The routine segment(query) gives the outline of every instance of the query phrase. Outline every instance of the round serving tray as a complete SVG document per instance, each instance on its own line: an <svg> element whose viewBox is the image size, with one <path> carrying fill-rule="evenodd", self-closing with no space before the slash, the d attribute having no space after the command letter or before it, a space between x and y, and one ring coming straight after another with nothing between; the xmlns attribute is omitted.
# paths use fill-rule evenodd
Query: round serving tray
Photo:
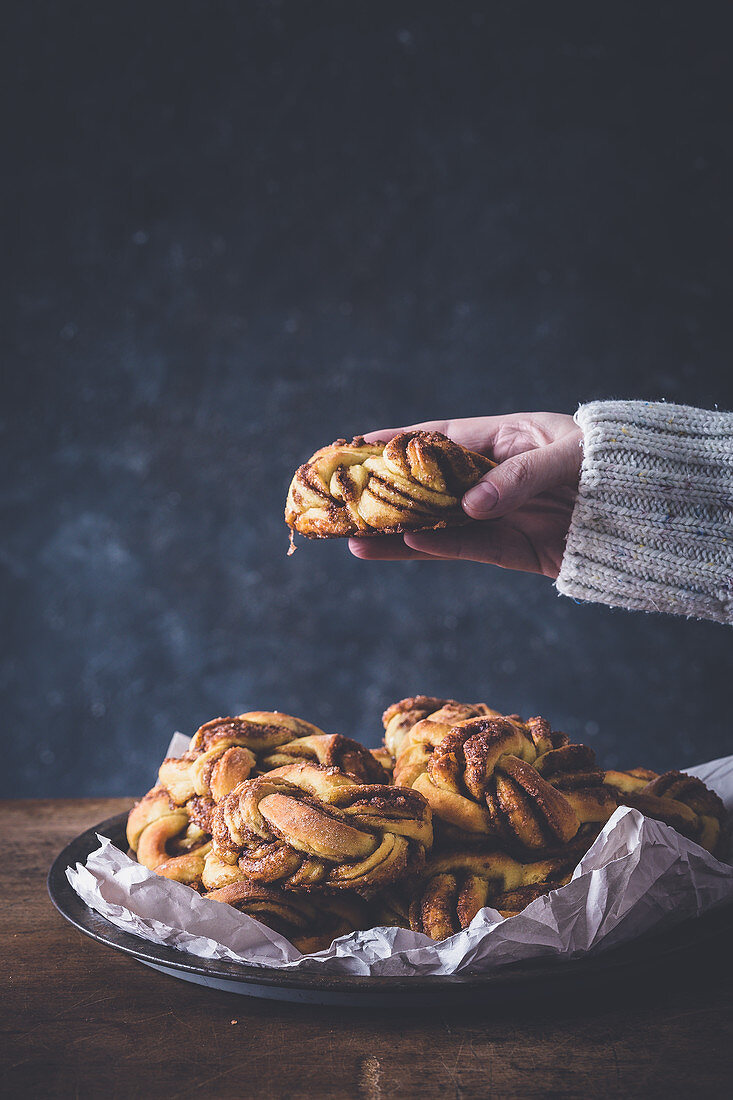
<svg viewBox="0 0 733 1100"><path fill-rule="evenodd" d="M389 1007L425 1007L472 1004L481 998L532 995L544 987L592 985L597 995L600 982L614 980L639 981L641 972L662 965L677 965L677 960L713 950L731 930L731 905L662 932L645 936L622 947L580 959L532 961L504 967L488 974L463 974L452 976L367 977L323 974L317 971L288 971L223 961L206 960L182 951L154 943L121 930L86 905L73 890L66 877L66 868L86 859L98 847L97 832L107 837L122 850L126 850L125 828L127 815L122 813L93 826L72 840L55 859L48 876L48 892L55 907L78 931L153 968L171 976L208 987L255 997L310 1003Z"/></svg>

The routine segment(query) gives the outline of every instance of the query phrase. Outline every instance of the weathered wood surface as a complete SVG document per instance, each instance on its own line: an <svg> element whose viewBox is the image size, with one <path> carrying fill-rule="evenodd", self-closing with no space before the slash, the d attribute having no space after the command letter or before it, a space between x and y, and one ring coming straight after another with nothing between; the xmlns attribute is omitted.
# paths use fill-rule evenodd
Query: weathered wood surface
<svg viewBox="0 0 733 1100"><path fill-rule="evenodd" d="M568 999L557 992L522 1002L423 1014L290 1005L206 990L157 973L79 934L55 912L46 893L45 876L54 856L67 841L93 823L126 809L130 801L119 799L0 802L0 819L6 855L0 921L4 981L1 1028L3 1095L59 1097L285 1097L385 1097L727 1096L733 1035L730 1007L730 956L700 952L684 970L646 974L639 985Z"/></svg>

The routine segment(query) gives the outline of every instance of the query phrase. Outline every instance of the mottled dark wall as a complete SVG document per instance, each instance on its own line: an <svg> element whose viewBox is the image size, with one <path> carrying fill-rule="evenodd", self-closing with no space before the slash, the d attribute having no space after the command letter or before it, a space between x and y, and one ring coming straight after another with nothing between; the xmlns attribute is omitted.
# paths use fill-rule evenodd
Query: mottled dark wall
<svg viewBox="0 0 733 1100"><path fill-rule="evenodd" d="M371 564L351 558L344 544L306 544L290 559L281 511L291 471L320 444L370 428L433 417L544 408L573 411L579 401L604 396L641 396L732 408L729 69L725 6L614 5L294 3L32 4L3 17L10 91L2 207L9 231L5 270L2 503L4 792L11 795L131 794L147 787L171 732L245 708L280 708L375 744L382 707L401 695L425 690L543 715L594 744L607 762L666 767L707 759L730 749L731 634L725 627L574 605L544 580L471 564Z"/></svg>

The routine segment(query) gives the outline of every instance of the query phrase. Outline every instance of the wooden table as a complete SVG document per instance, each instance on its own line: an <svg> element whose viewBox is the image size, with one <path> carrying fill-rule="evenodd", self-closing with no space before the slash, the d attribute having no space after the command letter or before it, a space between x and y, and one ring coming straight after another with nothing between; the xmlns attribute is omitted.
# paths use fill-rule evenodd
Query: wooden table
<svg viewBox="0 0 733 1100"><path fill-rule="evenodd" d="M641 983L569 1000L555 990L531 1001L452 1010L441 1014L289 1005L212 991L164 976L81 935L57 914L46 895L45 876L55 854L73 835L131 805L123 799L0 802L0 818L6 853L0 932L3 964L1 1093L5 1096L44 1097L273 1097L418 1097L679 1096L710 1097L728 1095L733 1035L730 1007L730 956L698 952L681 971L645 974Z"/></svg>

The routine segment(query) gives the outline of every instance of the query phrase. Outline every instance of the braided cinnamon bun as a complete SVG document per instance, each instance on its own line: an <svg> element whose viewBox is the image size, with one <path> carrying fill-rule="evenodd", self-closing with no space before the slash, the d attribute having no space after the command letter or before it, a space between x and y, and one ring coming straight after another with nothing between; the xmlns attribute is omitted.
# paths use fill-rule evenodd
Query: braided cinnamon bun
<svg viewBox="0 0 733 1100"><path fill-rule="evenodd" d="M200 883L205 857L211 846L209 833L193 820L192 808L178 806L162 786L157 786L149 791L131 810L127 822L127 840L139 863L160 875L196 887Z"/></svg>
<svg viewBox="0 0 733 1100"><path fill-rule="evenodd" d="M313 735L292 740L257 761L260 772L267 772L287 765L303 762L315 763L327 767L334 767L362 784L378 784L388 782L389 778L382 764L373 753L354 740L338 735Z"/></svg>
<svg viewBox="0 0 733 1100"><path fill-rule="evenodd" d="M285 513L287 526L311 538L326 538L388 534L462 524L470 521L461 508L462 495L496 464L483 455L467 450L440 433L416 430L401 433L387 443L368 443L361 437L355 437L350 444L342 439L319 450L296 471L289 489Z"/></svg>
<svg viewBox="0 0 733 1100"><path fill-rule="evenodd" d="M382 718L384 730L384 746L396 762L407 739L419 725L413 742L430 744L434 747L457 721L480 715L499 717L501 713L483 704L462 704L455 700L420 695L405 698L393 704L384 711Z"/></svg>
<svg viewBox="0 0 733 1100"><path fill-rule="evenodd" d="M583 845L568 845L563 854L523 863L500 850L467 851L459 849L441 853L433 853L429 858L419 886L409 906L410 927L437 940L444 939L467 927L481 908L490 906L507 915L517 912L536 897L568 882L583 851ZM585 851L592 841L587 839Z"/></svg>
<svg viewBox="0 0 733 1100"><path fill-rule="evenodd" d="M360 784L337 769L302 763L286 766L242 783L219 803L213 815L213 848L202 878L208 889L222 884L228 864L232 881L242 878L268 883L277 883L290 890L308 891L315 887L340 890L355 889L367 894L417 871L423 863L425 851L432 845L431 813L423 798L416 792L383 784Z"/></svg>
<svg viewBox="0 0 733 1100"><path fill-rule="evenodd" d="M605 772L605 781L614 793L619 805L631 806L649 817L663 822L715 855L722 855L725 847L727 814L722 800L698 778L675 770L659 775L640 768L627 772Z"/></svg>
<svg viewBox="0 0 733 1100"><path fill-rule="evenodd" d="M437 700L427 699L424 706L427 711L408 729L406 720L411 713L420 713L416 707L403 712L396 712L388 721L385 737L397 749L394 770L394 782L407 786L412 786L417 777L425 771L430 758L437 747L456 725L473 718L498 718L503 716L484 703L465 704L452 700ZM427 710L432 701L441 704L437 710ZM403 704L411 704L414 700L402 700Z"/></svg>
<svg viewBox="0 0 733 1100"><path fill-rule="evenodd" d="M584 823L605 823L617 804L603 783L603 773L596 768L593 752L584 746L568 746L565 734L554 733L546 719L534 718L525 723L515 716L496 717L478 716L456 722L445 735L439 722L434 734L420 722L408 736L395 766L395 780L420 792L432 808L436 821L449 827L446 837L478 839L492 837L513 848L531 850L571 841Z"/></svg>
<svg viewBox="0 0 733 1100"><path fill-rule="evenodd" d="M216 804L233 789L252 775L301 760L336 766L359 782L378 783L386 781L384 770L369 751L356 742L338 735L328 735L312 724L280 712L249 712L233 718L217 718L206 723L193 735L188 751L180 758L166 758L159 769L158 783L131 812L128 819L128 843L140 863L166 877L176 878L196 887L200 881L205 857L210 847L211 817Z"/></svg>

